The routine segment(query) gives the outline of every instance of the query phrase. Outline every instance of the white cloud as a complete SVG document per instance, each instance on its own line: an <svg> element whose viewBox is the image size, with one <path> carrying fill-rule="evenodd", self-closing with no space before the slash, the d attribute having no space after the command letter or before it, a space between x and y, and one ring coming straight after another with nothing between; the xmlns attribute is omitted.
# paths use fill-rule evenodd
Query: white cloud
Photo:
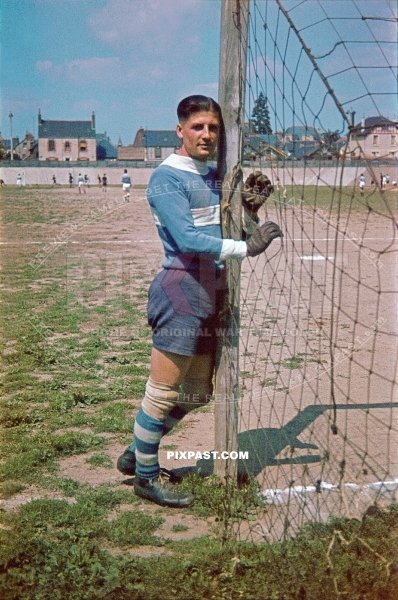
<svg viewBox="0 0 398 600"><path fill-rule="evenodd" d="M113 48L120 57L126 81L133 85L135 93L140 93L145 88L150 93L158 93L158 86L169 87L172 81L174 86L178 86L185 81L201 80L206 69L206 61L218 62L218 48L204 46L205 32L216 23L218 28L220 2L215 0L109 0L100 8L94 8L87 23L93 34L99 42ZM202 61L200 68L197 61Z"/></svg>
<svg viewBox="0 0 398 600"><path fill-rule="evenodd" d="M53 62L49 60L46 60L42 61L37 61L35 67L36 72L41 73L45 73L51 71L53 68Z"/></svg>
<svg viewBox="0 0 398 600"><path fill-rule="evenodd" d="M58 79L62 75L63 69L61 65L56 65L50 60L45 60L41 61L37 61L35 67L35 72L40 75L50 78L50 80L54 81Z"/></svg>
<svg viewBox="0 0 398 600"><path fill-rule="evenodd" d="M121 77L121 66L119 57L103 58L97 57L93 57L88 59L78 59L65 63L64 68L67 79L76 84L80 82L84 84L93 83L103 83L105 87L110 80L113 82Z"/></svg>
<svg viewBox="0 0 398 600"><path fill-rule="evenodd" d="M117 84L131 80L134 74L133 69L122 69L120 57L111 57L107 58L97 57L93 57L85 59L77 59L58 65L49 60L39 61L36 64L36 72L53 80L63 78L65 84L72 85L77 87L95 84L102 86L104 89Z"/></svg>
<svg viewBox="0 0 398 600"><path fill-rule="evenodd" d="M196 53L199 48L198 28L204 23L204 14L211 3L206 1L188 0L146 0L109 0L107 4L102 8L93 12L88 22L96 37L101 41L112 46L141 50L153 56L163 56L169 52L177 52L184 51Z"/></svg>

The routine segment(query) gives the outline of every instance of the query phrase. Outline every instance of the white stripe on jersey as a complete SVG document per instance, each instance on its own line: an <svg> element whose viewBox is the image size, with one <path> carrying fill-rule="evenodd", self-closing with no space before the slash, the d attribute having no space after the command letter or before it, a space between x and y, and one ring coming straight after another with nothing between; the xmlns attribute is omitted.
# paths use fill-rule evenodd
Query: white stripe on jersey
<svg viewBox="0 0 398 600"><path fill-rule="evenodd" d="M215 206L203 207L199 208L191 209L191 214L193 218L195 226L200 227L211 225L216 225L220 224L220 205L213 205ZM156 226L162 227L163 225L160 218L158 213L154 207L150 205L151 212Z"/></svg>
<svg viewBox="0 0 398 600"><path fill-rule="evenodd" d="M216 225L220 224L220 205L213 205L215 206L210 206L198 208L191 208L191 213L196 227L200 227L210 225Z"/></svg>

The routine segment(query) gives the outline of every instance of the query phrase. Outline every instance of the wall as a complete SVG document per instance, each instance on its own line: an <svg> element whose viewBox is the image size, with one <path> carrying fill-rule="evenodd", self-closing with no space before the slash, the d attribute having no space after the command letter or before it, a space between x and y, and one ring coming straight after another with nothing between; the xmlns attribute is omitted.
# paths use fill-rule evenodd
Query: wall
<svg viewBox="0 0 398 600"><path fill-rule="evenodd" d="M57 167L53 168L49 167L26 167L23 163L19 163L19 165L15 167L0 168L0 178L7 184L16 185L17 174L21 174L25 185L52 185L52 177L55 175L57 182L62 185L68 185L69 172L73 174L75 186L77 182L78 173L87 174L90 179L90 187L98 184L97 178L99 174L101 178L105 171L108 178L108 185L121 185L121 178L125 168L110 168L112 169L86 167L82 165L78 167L65 168ZM127 168L128 172L131 176L133 185L147 185L148 181L153 169Z"/></svg>
<svg viewBox="0 0 398 600"><path fill-rule="evenodd" d="M67 156L72 161L77 161L79 154L78 139L70 138L60 139L58 138L54 139L55 145L55 151L48 151L48 138L39 138L39 159L44 161L48 158L56 159L63 162ZM85 140L87 144L87 151L79 153L81 158L86 158L91 161L96 161L96 140L92 138L80 138ZM65 151L65 141L70 142L70 151Z"/></svg>
<svg viewBox="0 0 398 600"><path fill-rule="evenodd" d="M357 139L353 136L348 145L347 152L353 152L356 157L361 155L370 158L374 158L375 156L392 158L398 158L398 149L397 145L398 137L398 127L394 131L392 127L390 132L386 133L384 132L380 132L375 129L374 133L370 133L366 137ZM374 135L378 135L378 145L373 144ZM395 144L392 144L392 135L395 135Z"/></svg>
<svg viewBox="0 0 398 600"><path fill-rule="evenodd" d="M161 152L161 157L160 155L161 160L167 159L166 158L171 155L175 153L175 147L171 147L167 148L162 147L160 148ZM157 160L155 155L157 150L153 147L148 147L144 150L146 150L146 159L149 161Z"/></svg>
<svg viewBox="0 0 398 600"><path fill-rule="evenodd" d="M108 178L108 184L121 186L121 179L124 171L124 167L98 168L80 166L68 169L59 167L54 168L48 167L26 167L22 161L17 166L0 168L0 177L6 184L15 185L17 176L20 172L25 185L51 185L54 174L58 184L68 185L68 177L71 172L76 184L79 172L89 175L90 185L94 186L98 184L97 179L98 175L102 176L105 172ZM292 180L298 185L326 185L338 187L340 183L341 169L334 167L317 168L313 167L290 167L282 167L262 168L262 172L269 175L274 182L278 176L281 184L291 185ZM358 185L359 175L363 172L366 178L366 183L370 186L371 175L365 168L358 165L344 168L342 186ZM133 185L147 185L150 177L154 169L150 168L126 168L131 177ZM380 173L389 174L392 181L398 179L396 165L391 165L373 168L376 176L380 178ZM253 169L244 167L244 173L245 179Z"/></svg>

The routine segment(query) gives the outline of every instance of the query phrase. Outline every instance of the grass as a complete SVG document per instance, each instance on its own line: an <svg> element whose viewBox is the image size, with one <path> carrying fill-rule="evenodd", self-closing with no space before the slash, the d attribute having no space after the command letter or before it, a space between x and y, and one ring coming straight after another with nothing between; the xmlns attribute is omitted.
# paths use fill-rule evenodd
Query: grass
<svg viewBox="0 0 398 600"><path fill-rule="evenodd" d="M182 532L190 530L189 529L189 527L183 524L177 523L172 526L171 531L174 533Z"/></svg>
<svg viewBox="0 0 398 600"><path fill-rule="evenodd" d="M89 464L93 469L97 467L110 468L114 467L113 466L113 462L109 456L105 454L94 453L90 458L87 458L85 462Z"/></svg>
<svg viewBox="0 0 398 600"><path fill-rule="evenodd" d="M117 511L124 499L121 495L104 490L95 495L83 493L75 504L62 500L37 500L21 507L17 517L9 514L4 520L0 561L7 570L0 573L2 596L5 600L54 598L75 600L101 598L117 600L189 600L243 598L250 600L278 598L297 600L304 598L327 598L331 600L348 597L352 600L395 600L398 581L397 556L397 510L383 511L375 510L361 521L336 519L327 524L307 524L295 539L281 544L260 544L228 542L221 547L217 539L205 537L177 542L152 536L163 518L150 516L132 508L110 521L106 517L106 507ZM124 548L135 548L149 543L167 550L167 554L141 559L123 553ZM102 548L107 545L110 549L115 543L122 549L118 554ZM184 526L176 523L174 531L183 531Z"/></svg>
<svg viewBox="0 0 398 600"><path fill-rule="evenodd" d="M392 190L384 191L382 196L376 188L368 189L363 198L358 192L358 190L350 187L333 189L326 186L318 186L286 185L286 198L282 198L282 192L278 195L274 194L276 204L295 209L301 208L322 209L328 211L333 214L338 211L345 212L358 212L379 211L385 214L387 211L394 211L396 191Z"/></svg>
<svg viewBox="0 0 398 600"><path fill-rule="evenodd" d="M134 264L135 282L127 293L123 286L95 306L94 299L98 291L94 281L81 279L71 289L66 250L60 247L39 269L27 265L36 260L37 247L22 245L15 249L3 248L3 275L6 285L2 293L3 377L0 405L2 425L0 480L2 498L12 502L21 493L32 494L32 485L43 497L1 513L0 592L3 600L93 600L98 597L107 600L178 600L269 599L302 600L306 599L395 600L398 587L398 508L394 505L385 511L373 506L363 520L336 519L324 524L308 523L294 539L279 543L250 543L236 540L232 528L257 524L271 508L261 502L256 480L237 488L223 486L215 476L190 475L179 485L197 497L194 506L177 512L140 501L127 485L123 491L111 483L93 487L60 474L59 461L79 456L89 472L113 466L109 445L130 442L135 413L147 379L151 338L140 305L141 285L149 275ZM84 207L77 202L69 218L64 204L53 204L54 189L34 188L25 195L12 188L5 188L3 196L5 226L12 227L42 223L49 227L84 218ZM189 531L182 521L184 513L211 524L210 534L185 541L173 541L158 530L170 513L175 515L172 533ZM305 354L297 354L282 365L289 369L301 368ZM315 205L331 202L330 191L319 190ZM140 551L149 548L158 555L139 559ZM264 387L275 387L276 377L263 380ZM165 444L162 449L176 449L174 444ZM354 200L359 211L362 200Z"/></svg>
<svg viewBox="0 0 398 600"><path fill-rule="evenodd" d="M291 369L300 369L304 363L305 357L308 353L297 353L297 354L293 356L288 358L285 360L278 363L286 368Z"/></svg>

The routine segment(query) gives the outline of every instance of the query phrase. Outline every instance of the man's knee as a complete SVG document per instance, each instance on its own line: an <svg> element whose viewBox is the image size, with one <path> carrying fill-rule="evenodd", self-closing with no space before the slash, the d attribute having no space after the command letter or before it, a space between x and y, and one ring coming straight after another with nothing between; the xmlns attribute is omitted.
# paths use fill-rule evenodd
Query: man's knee
<svg viewBox="0 0 398 600"><path fill-rule="evenodd" d="M146 414L159 421L165 421L170 410L178 403L179 397L179 385L170 385L163 383L154 381L149 377L146 386L145 394L141 406Z"/></svg>

